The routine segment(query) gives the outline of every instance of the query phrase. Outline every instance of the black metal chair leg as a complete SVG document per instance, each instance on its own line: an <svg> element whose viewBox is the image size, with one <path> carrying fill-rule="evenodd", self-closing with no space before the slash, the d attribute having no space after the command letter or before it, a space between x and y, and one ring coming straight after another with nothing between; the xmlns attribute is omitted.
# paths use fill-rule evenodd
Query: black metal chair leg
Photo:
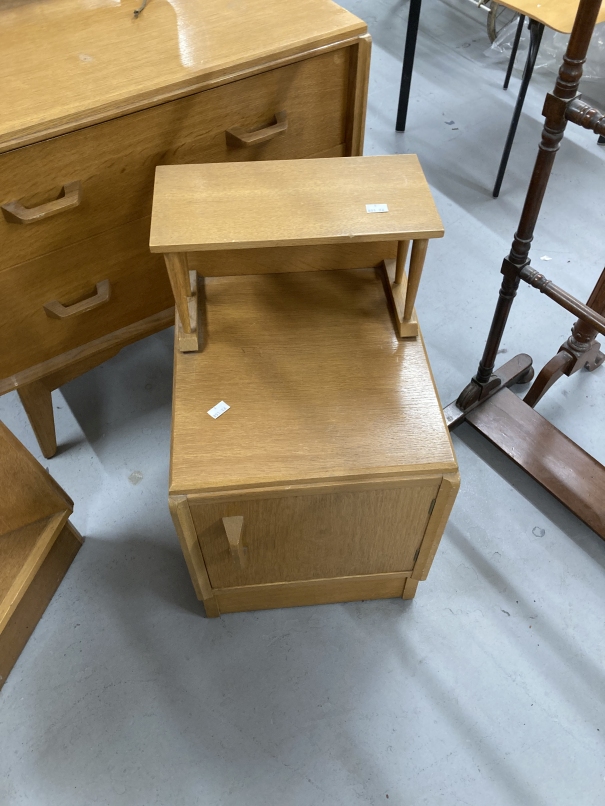
<svg viewBox="0 0 605 806"><path fill-rule="evenodd" d="M517 28L515 35L504 82L503 89L508 89L510 79L514 65L525 19L525 15L520 15Z"/></svg>
<svg viewBox="0 0 605 806"><path fill-rule="evenodd" d="M493 192L493 197L498 197L507 165L524 102L527 90L533 71L545 25L530 18L529 24L530 40L526 64L524 70L519 93L504 148Z"/></svg>
<svg viewBox="0 0 605 806"><path fill-rule="evenodd" d="M414 63L416 45L421 7L422 0L410 0L402 73L396 123L396 131L403 132L405 130L411 82Z"/></svg>

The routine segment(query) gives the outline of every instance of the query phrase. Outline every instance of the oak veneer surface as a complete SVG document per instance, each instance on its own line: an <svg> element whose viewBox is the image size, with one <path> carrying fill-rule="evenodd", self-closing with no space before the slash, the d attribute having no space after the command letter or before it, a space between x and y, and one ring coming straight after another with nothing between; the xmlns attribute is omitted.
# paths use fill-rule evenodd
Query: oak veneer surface
<svg viewBox="0 0 605 806"><path fill-rule="evenodd" d="M421 339L401 341L396 338L380 271L359 270L213 278L206 280L207 320L202 353L176 353L170 492L174 494L327 479L333 480L411 474L456 472L457 466ZM222 399L232 407L215 421L206 412Z"/></svg>
<svg viewBox="0 0 605 806"><path fill-rule="evenodd" d="M79 181L82 189L80 205L73 209L26 227L8 222L0 213L0 268L15 265L151 214L155 164L214 162L309 157L346 145L347 95L353 48L342 48L323 54L148 109L0 155L0 203L17 200L28 209L58 197L65 182ZM228 144L224 131L237 126L252 131L269 124L280 109L288 114L288 129L267 142L247 149Z"/></svg>
<svg viewBox="0 0 605 806"><path fill-rule="evenodd" d="M252 162L240 165L220 164L159 166L156 171L150 242L151 252L166 252L269 247L442 237L443 226L416 154L367 157L353 157L332 161L318 160ZM389 212L369 213L366 204L387 204Z"/></svg>
<svg viewBox="0 0 605 806"><path fill-rule="evenodd" d="M141 99L158 97L164 88L191 85L261 64L274 56L278 42L280 57L304 53L310 46L317 47L365 33L366 24L334 3L323 0L248 0L244 3L230 3L223 0L152 0L137 20L132 16L135 5L128 3L89 3L84 0L18 0L0 8L0 84L3 89L3 102L0 106L0 149L32 132L55 128L62 122L77 125L106 111L115 113Z"/></svg>
<svg viewBox="0 0 605 806"><path fill-rule="evenodd" d="M532 18L559 32L570 33L579 7L579 0L541 0L537 3L537 0L498 0L504 5L522 14ZM597 23L605 21L605 7L603 4L597 19Z"/></svg>

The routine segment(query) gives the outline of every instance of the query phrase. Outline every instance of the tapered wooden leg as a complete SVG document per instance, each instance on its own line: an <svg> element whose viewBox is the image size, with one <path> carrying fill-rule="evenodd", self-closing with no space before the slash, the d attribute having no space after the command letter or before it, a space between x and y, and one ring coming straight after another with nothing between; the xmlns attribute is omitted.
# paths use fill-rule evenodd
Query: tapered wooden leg
<svg viewBox="0 0 605 806"><path fill-rule="evenodd" d="M41 381L35 381L17 389L22 404L25 410L41 450L45 458L51 458L56 452L57 448L55 427L52 403L51 390Z"/></svg>
<svg viewBox="0 0 605 806"><path fill-rule="evenodd" d="M419 580L413 579L408 577L405 581L403 590L402 599L407 600L414 598L417 588Z"/></svg>
<svg viewBox="0 0 605 806"><path fill-rule="evenodd" d="M403 321L405 322L411 319L423 269L428 243L427 239L413 240L408 277L408 281Z"/></svg>

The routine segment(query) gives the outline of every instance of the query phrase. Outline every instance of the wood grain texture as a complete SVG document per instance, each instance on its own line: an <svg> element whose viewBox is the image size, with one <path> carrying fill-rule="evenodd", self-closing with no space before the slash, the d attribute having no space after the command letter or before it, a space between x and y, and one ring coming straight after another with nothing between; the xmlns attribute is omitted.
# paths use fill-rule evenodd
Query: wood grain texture
<svg viewBox="0 0 605 806"><path fill-rule="evenodd" d="M56 539L65 525L70 514L70 510L64 510L20 529L0 536L0 569L0 633L2 632L23 596L32 583L39 569Z"/></svg>
<svg viewBox="0 0 605 806"><path fill-rule="evenodd" d="M221 589L215 591L215 596L221 613L225 613L278 608L375 599L398 598L402 596L406 574L400 573L381 574L333 579L306 580L295 582Z"/></svg>
<svg viewBox="0 0 605 806"><path fill-rule="evenodd" d="M51 599L81 546L83 540L68 520L54 541L31 583L20 599L0 633L0 689L5 682L10 671L13 667ZM0 537L0 555L4 559L2 544L4 537Z"/></svg>
<svg viewBox="0 0 605 806"><path fill-rule="evenodd" d="M241 489L246 486L392 476L456 472L457 466L421 339L400 342L395 335L379 271L362 270L216 278L206 280L208 341L202 353L176 354L170 491L174 494L197 493L210 489ZM206 412L222 399L232 408L215 421Z"/></svg>
<svg viewBox="0 0 605 806"><path fill-rule="evenodd" d="M189 572L198 598L204 602L206 613L209 617L218 617L219 614L200 547L187 500L185 496L169 496L169 508Z"/></svg>
<svg viewBox="0 0 605 806"><path fill-rule="evenodd" d="M443 476L421 544L411 578L418 580L426 580L432 563L456 498L460 484L460 474L456 473Z"/></svg>
<svg viewBox="0 0 605 806"><path fill-rule="evenodd" d="M411 317L406 321L404 320L407 289L407 275L402 271L399 281L397 281L397 268L395 260L385 260L382 266L384 277L385 292L391 306L395 321L397 333L400 338L418 337L419 329L417 315L413 308Z"/></svg>
<svg viewBox="0 0 605 806"><path fill-rule="evenodd" d="M283 273L299 271L313 271L378 267L384 259L389 259L395 257L396 243L387 241L349 244L345 243L323 245L264 248L244 250L239 249L211 252L187 252L189 266L203 276L230 276L246 274Z"/></svg>
<svg viewBox="0 0 605 806"><path fill-rule="evenodd" d="M466 416L468 422L528 473L599 535L605 539L605 500L603 494L605 487L605 467L566 436L536 411L528 406L509 389L504 389Z"/></svg>
<svg viewBox="0 0 605 806"><path fill-rule="evenodd" d="M0 272L0 345L0 377L7 377L129 325L172 306L174 301L163 260L158 256L149 254L147 246L149 219L145 218L50 254ZM60 320L48 318L43 305L54 298L67 306L91 295L100 280L110 280L112 291L111 298L107 304L76 317Z"/></svg>
<svg viewBox="0 0 605 806"><path fill-rule="evenodd" d="M429 518L429 508L442 480L438 477L426 481L425 485L361 492L336 492L311 496L286 495L279 498L257 499L224 503L190 504L191 513L213 589L258 584L392 572L412 571L414 559ZM245 568L240 568L234 563L225 531L224 518L243 517L247 558Z"/></svg>
<svg viewBox="0 0 605 806"><path fill-rule="evenodd" d="M52 390L57 388L112 357L125 346L137 340L153 334L172 325L175 317L174 306L92 341L14 374L0 381L0 395L23 386L31 384L43 378L45 387Z"/></svg>
<svg viewBox="0 0 605 806"><path fill-rule="evenodd" d="M535 0L497 0L500 4L512 9L517 12L536 20L557 31L564 33L570 33L579 7L579 0L540 0L540 3ZM597 23L605 21L605 3L601 8L597 19Z"/></svg>
<svg viewBox="0 0 605 806"><path fill-rule="evenodd" d="M73 503L69 497L8 429L0 421L0 489L2 493L0 500L0 536L14 531L31 523L51 516L59 511L73 510Z"/></svg>
<svg viewBox="0 0 605 806"><path fill-rule="evenodd" d="M83 195L79 207L23 228L0 217L0 268L17 264L151 214L155 165L310 157L345 144L347 121L354 111L346 106L354 47L348 47L178 100L0 155L0 203L17 199L27 206L35 206L56 197L67 180L80 180ZM275 140L246 149L229 146L225 131L236 124L251 129L266 123L281 108L288 110L289 130Z"/></svg>
<svg viewBox="0 0 605 806"><path fill-rule="evenodd" d="M13 3L0 9L0 76L5 100L0 109L0 145L23 143L28 133L61 130L59 125L75 127L97 119L103 114L113 116L131 110L137 102L157 98L167 91L199 85L266 64L278 52L283 57L300 55L311 49L366 33L366 24L335 4L324 0L301 0L294 5L287 0L253 0L231 5L221 0L155 0L136 21L128 4L95 4L85 7L77 0L54 0L53 4Z"/></svg>
<svg viewBox="0 0 605 806"><path fill-rule="evenodd" d="M57 447L54 423L54 416L51 389L42 381L38 380L17 389L19 397L43 454L44 458L51 458L56 452Z"/></svg>
<svg viewBox="0 0 605 806"><path fill-rule="evenodd" d="M408 577L404 582L403 592L402 595L402 599L407 600L413 599L417 591L418 580Z"/></svg>
<svg viewBox="0 0 605 806"><path fill-rule="evenodd" d="M151 251L158 252L201 251L222 249L270 247L442 237L443 226L416 155L389 155L324 161L310 160L250 162L238 166L228 164L158 166L156 172L150 241ZM387 203L388 213L367 213L366 204Z"/></svg>

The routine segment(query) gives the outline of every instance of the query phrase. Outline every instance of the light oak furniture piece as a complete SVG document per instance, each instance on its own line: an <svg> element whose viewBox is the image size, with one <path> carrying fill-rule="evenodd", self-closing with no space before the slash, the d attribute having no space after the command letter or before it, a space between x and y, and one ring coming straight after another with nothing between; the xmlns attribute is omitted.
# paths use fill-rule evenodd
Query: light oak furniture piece
<svg viewBox="0 0 605 806"><path fill-rule="evenodd" d="M0 689L3 684L80 547L83 540L68 519L73 509L73 503L60 487L1 422L0 425L0 574Z"/></svg>
<svg viewBox="0 0 605 806"><path fill-rule="evenodd" d="M179 166L158 169L151 230L152 249L166 252L178 308L169 504L193 583L209 617L236 611L354 600L414 596L418 582L426 578L459 486L457 465L412 307L415 293L402 268L408 240L413 240L411 271L419 277L428 239L444 232L415 155L232 166ZM222 400L231 408L214 420L208 412ZM388 213L368 213L365 204L386 204ZM382 261L389 248L400 260ZM338 268L348 262L370 268Z"/></svg>
<svg viewBox="0 0 605 806"><path fill-rule="evenodd" d="M329 0L249 0L242 4L219 0L153 0L135 19L133 3L82 3L78 0L33 1L0 5L0 71L3 101L0 107L0 394L18 390L45 457L57 450L50 391L110 357L127 344L174 323L172 294L161 257L149 253L149 220L155 167L160 164L345 156L361 154L371 41L364 23Z"/></svg>
<svg viewBox="0 0 605 806"><path fill-rule="evenodd" d="M419 335L414 306L429 240L443 236L443 226L416 155L394 155L343 159L329 162L316 160L251 163L244 165L198 165L164 166L157 168L150 240L151 251L164 253L177 308L177 339L180 350L197 350L202 337L203 295L198 288L198 277L269 272L282 272L382 266L389 295L396 311L398 334L402 337ZM410 251L409 275L406 279L405 262Z"/></svg>

